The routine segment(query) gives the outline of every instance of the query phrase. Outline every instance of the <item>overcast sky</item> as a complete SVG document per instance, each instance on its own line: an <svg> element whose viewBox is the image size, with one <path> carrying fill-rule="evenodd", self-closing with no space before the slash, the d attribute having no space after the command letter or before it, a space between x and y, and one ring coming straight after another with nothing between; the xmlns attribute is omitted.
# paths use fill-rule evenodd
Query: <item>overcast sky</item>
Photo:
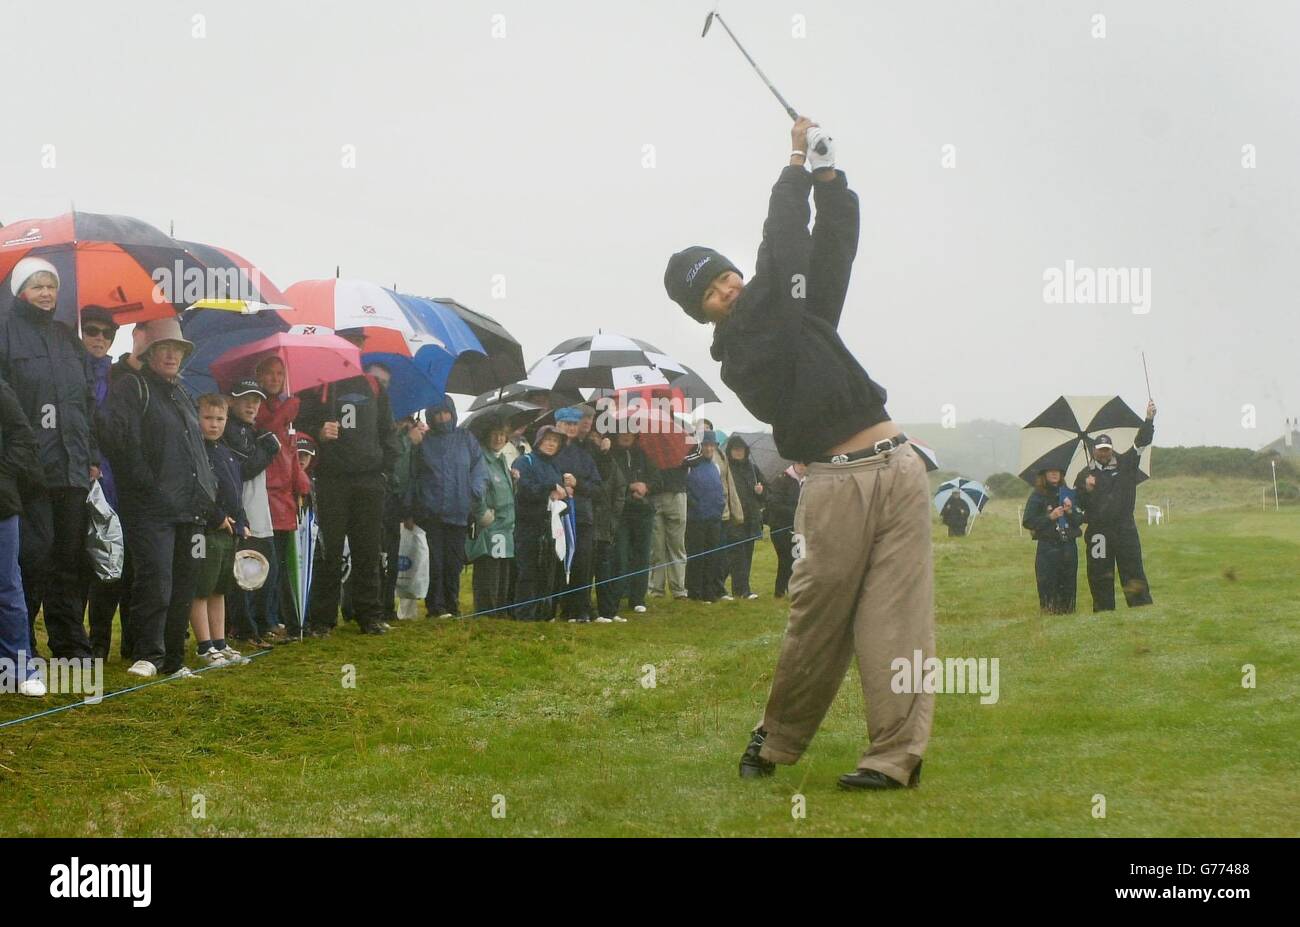
<svg viewBox="0 0 1300 927"><path fill-rule="evenodd" d="M563 339L600 328L642 338L698 369L728 401L710 416L727 431L754 421L721 383L707 350L712 331L687 319L662 290L667 255L688 244L712 244L751 272L769 190L789 153L789 120L719 27L699 38L711 0L657 2L85 2L0 0L6 52L0 222L78 210L135 215L181 237L239 250L280 286L341 272L423 295L450 296L500 319L523 343L530 363ZM862 210L861 244L840 333L874 377L888 388L895 421L937 421L951 403L960 422L983 416L1022 423L1061 393L1118 393L1139 411L1147 399L1139 352L1145 349L1160 413L1157 443L1260 446L1281 432L1283 417L1300 414L1296 269L1300 266L1300 3L1279 2L887 2L722 2L722 15L792 104L830 129ZM1070 261L1077 267L1148 269L1149 313L1120 304L1046 304L1043 274ZM1242 429L1243 404L1257 407L1258 429ZM492 298L496 274L505 275L506 298ZM41 167L44 145L54 145L55 168ZM355 146L355 168L342 167L345 145Z"/></svg>

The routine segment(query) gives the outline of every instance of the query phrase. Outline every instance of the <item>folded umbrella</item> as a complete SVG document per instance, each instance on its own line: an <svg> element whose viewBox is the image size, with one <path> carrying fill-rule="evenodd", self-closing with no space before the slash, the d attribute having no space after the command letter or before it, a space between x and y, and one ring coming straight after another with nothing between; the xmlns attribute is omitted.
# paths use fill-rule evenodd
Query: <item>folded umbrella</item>
<svg viewBox="0 0 1300 927"><path fill-rule="evenodd" d="M285 367L287 392L293 394L310 388L356 376L362 373L360 351L356 346L333 334L311 335L290 333L276 333L260 340L232 348L212 363L210 371L222 390L227 391L239 378L255 376L256 367L269 358L278 357Z"/></svg>

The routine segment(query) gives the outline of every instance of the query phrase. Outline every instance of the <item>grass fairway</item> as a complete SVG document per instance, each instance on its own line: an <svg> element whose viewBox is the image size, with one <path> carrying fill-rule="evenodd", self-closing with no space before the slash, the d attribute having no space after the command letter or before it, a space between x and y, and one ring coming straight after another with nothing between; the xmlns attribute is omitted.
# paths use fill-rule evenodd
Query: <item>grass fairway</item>
<svg viewBox="0 0 1300 927"><path fill-rule="evenodd" d="M1000 658L1000 701L986 707L973 695L941 695L920 790L848 795L835 790L836 775L852 769L866 737L855 667L804 761L760 783L739 781L735 765L765 699L786 613L770 596L775 560L765 540L756 559L757 602L663 605L625 625L518 624L501 620L403 622L384 638L363 638L348 626L329 640L282 647L247 666L216 670L0 730L0 833L7 835L1065 835L1294 835L1300 831L1297 693L1300 689L1300 510L1260 512L1257 486L1155 479L1142 487L1142 498L1174 499L1172 523L1142 531L1155 606L1094 616L1080 569L1080 614L1041 618L1033 589L1032 542L1017 535L1016 500L995 500L966 540L935 536L939 656ZM74 699L0 696L0 722ZM116 656L105 674L108 691L130 685ZM1242 665L1257 667L1257 688L1242 688ZM791 816L795 793L806 796L806 818ZM345 663L356 667L356 688L341 685ZM1106 796L1106 818L1091 814L1096 794ZM641 686L645 665L655 666L656 687ZM494 796L504 796L504 817L493 817ZM194 817L195 795L202 795L206 818Z"/></svg>

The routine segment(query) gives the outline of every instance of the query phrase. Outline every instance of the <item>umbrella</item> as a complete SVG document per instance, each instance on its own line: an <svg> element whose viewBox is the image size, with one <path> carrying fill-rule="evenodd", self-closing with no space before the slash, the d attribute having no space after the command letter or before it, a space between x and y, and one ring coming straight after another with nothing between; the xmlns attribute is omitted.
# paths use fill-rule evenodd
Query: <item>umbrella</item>
<svg viewBox="0 0 1300 927"><path fill-rule="evenodd" d="M682 369L686 371L684 375L675 378L670 382L673 388L680 391L684 397L690 400L694 406L721 401L707 383L691 368L683 364ZM588 400L616 395L618 390L603 388L591 389L587 396Z"/></svg>
<svg viewBox="0 0 1300 927"><path fill-rule="evenodd" d="M467 411L474 412L495 404L519 400L535 403L545 408L559 408L583 402L583 396L578 391L554 391L523 381L517 381L480 393L474 400Z"/></svg>
<svg viewBox="0 0 1300 927"><path fill-rule="evenodd" d="M733 432L735 436L742 438L750 448L750 455L755 465L762 475L764 482L773 482L794 462L781 457L777 451L772 434L768 432Z"/></svg>
<svg viewBox="0 0 1300 927"><path fill-rule="evenodd" d="M589 388L623 389L666 384L686 374L685 368L678 362L648 343L611 333L598 332L594 335L570 339L558 345L528 370L527 381L540 387L557 390Z"/></svg>
<svg viewBox="0 0 1300 927"><path fill-rule="evenodd" d="M936 452L926 444L914 438L909 438L908 442L913 448L923 461L927 472L932 472L939 469L939 461Z"/></svg>
<svg viewBox="0 0 1300 927"><path fill-rule="evenodd" d="M465 355L453 369L445 388L447 392L472 395L518 380L526 372L522 346L501 324L491 317L473 310L449 297L424 300L437 306L441 313L454 317L466 326L480 344L485 356Z"/></svg>
<svg viewBox="0 0 1300 927"><path fill-rule="evenodd" d="M295 543L289 552L291 560L290 568L293 575L292 591L298 612L300 633L305 624L309 606L314 560L314 550L316 538L316 528L314 511L310 506L306 506L300 511L297 529L294 537Z"/></svg>
<svg viewBox="0 0 1300 927"><path fill-rule="evenodd" d="M285 368L286 390L289 394L358 375L362 372L360 351L356 346L335 335L311 335L288 333L276 333L262 339L229 350L211 364L210 372L224 392L241 377L250 376L261 362L272 357L280 358Z"/></svg>
<svg viewBox="0 0 1300 927"><path fill-rule="evenodd" d="M207 267L178 242L151 225L132 217L76 211L48 218L20 220L0 230L0 292L10 292L10 274L22 257L37 256L55 265L61 281L56 317L77 331L79 309L89 305L105 306L121 324L175 316L193 301L213 294Z"/></svg>
<svg viewBox="0 0 1300 927"><path fill-rule="evenodd" d="M512 433L517 429L530 423L546 411L544 407L531 402L519 401L512 401L492 405L470 413L462 422L463 426L474 431L488 420L494 420L502 422L507 431Z"/></svg>
<svg viewBox="0 0 1300 927"><path fill-rule="evenodd" d="M195 396L220 390L210 368L214 361L233 349L287 331L290 327L275 311L245 315L234 313L192 309L182 314L180 322L184 336L196 345L182 372L183 386Z"/></svg>
<svg viewBox="0 0 1300 927"><path fill-rule="evenodd" d="M1077 475L1091 460L1091 448L1096 436L1104 432L1112 437L1116 453L1131 448L1143 419L1117 396L1061 396L1043 412L1022 428L1019 477L1032 485L1040 470L1054 468L1064 471L1067 485L1072 483ZM1150 476L1150 446L1141 451L1138 480L1142 481Z"/></svg>
<svg viewBox="0 0 1300 927"><path fill-rule="evenodd" d="M575 508L565 500L552 499L547 503L550 515L551 535L557 560L564 564L566 584L568 581L576 545L576 521Z"/></svg>
<svg viewBox="0 0 1300 927"><path fill-rule="evenodd" d="M364 281L341 279L296 282L285 294L294 311L281 314L296 325L310 325L335 330L362 328L366 337L364 364L383 363L391 373L389 396L394 415L399 418L443 401L447 391L472 393L506 383L523 375L522 360L492 359L471 327L447 304L404 294Z"/></svg>
<svg viewBox="0 0 1300 927"><path fill-rule="evenodd" d="M972 512L981 512L990 497L987 488L982 484L976 481L958 477L940 484L934 498L936 510L942 512L943 507L954 492L959 493L971 508Z"/></svg>
<svg viewBox="0 0 1300 927"><path fill-rule="evenodd" d="M289 309L284 294L251 262L231 250L197 242L179 241L186 251L198 259L208 270L209 286L202 299L196 301L187 308L208 308L247 313L275 309Z"/></svg>

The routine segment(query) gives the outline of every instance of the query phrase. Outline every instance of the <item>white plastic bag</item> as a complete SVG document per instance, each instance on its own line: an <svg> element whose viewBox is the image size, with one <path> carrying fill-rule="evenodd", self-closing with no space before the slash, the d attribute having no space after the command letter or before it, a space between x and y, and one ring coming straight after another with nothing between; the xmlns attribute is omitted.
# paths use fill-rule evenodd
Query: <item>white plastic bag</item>
<svg viewBox="0 0 1300 927"><path fill-rule="evenodd" d="M426 535L418 526L412 530L407 529L404 524L401 528L396 586L396 593L399 599L408 599L421 600L426 596L429 583L429 550Z"/></svg>
<svg viewBox="0 0 1300 927"><path fill-rule="evenodd" d="M109 505L99 481L95 480L87 496L88 523L85 547L94 568L96 578L103 582L114 582L121 579L124 559L124 548L123 533L118 515Z"/></svg>

